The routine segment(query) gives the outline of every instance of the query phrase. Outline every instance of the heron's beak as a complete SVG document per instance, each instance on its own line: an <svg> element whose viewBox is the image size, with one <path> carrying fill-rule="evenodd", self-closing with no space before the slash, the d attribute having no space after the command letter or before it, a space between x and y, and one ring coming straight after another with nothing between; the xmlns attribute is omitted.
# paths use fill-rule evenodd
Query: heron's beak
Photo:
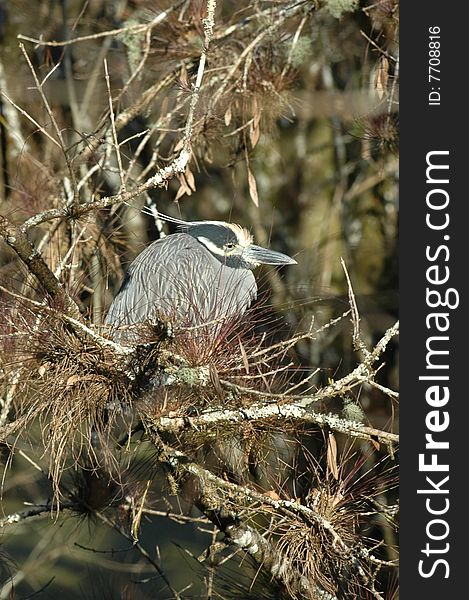
<svg viewBox="0 0 469 600"><path fill-rule="evenodd" d="M258 264L280 265L297 264L297 261L290 257L282 253L254 245L251 245L243 251L243 258L247 259L250 262Z"/></svg>

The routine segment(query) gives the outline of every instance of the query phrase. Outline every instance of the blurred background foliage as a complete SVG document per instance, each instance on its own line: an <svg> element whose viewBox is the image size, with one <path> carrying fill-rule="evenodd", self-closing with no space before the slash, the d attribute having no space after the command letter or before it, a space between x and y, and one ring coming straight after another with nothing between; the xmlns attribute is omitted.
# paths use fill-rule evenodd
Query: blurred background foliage
<svg viewBox="0 0 469 600"><path fill-rule="evenodd" d="M265 269L257 276L267 310L278 319L275 336L309 329L312 318L317 329L348 309L347 288L339 257L346 262L355 291L364 339L370 348L397 319L398 163L398 1L392 0L218 1L215 29L196 115L192 145L195 154L186 173L126 206L112 207L88 218L79 233L70 222L51 222L32 232L53 270L66 259L74 267L60 270L62 282L95 324L99 324L118 288L127 265L147 243L158 237L159 222L139 210L145 205L187 220L207 219L233 221L252 229L256 242L294 256L299 264L279 271ZM106 58L126 186L129 190L175 157L185 124L191 89L202 47L205 1L167 2L160 0L0 0L0 87L6 96L0 97L0 211L19 223L40 211L62 205L76 188L80 202L120 192L122 180L115 153L109 153L109 98L103 63ZM47 518L24 522L1 540L4 557L0 598L8 598L13 586L20 598L39 590L43 598L162 598L153 571L146 566L129 541L105 527L62 512L52 528ZM142 529L142 546L159 546L166 573L178 589L192 584L185 597L200 597L206 573L201 573L187 549L198 555L211 539L200 524L183 524L156 516ZM347 318L315 340L301 340L295 347L295 360L305 374L319 367L317 385L344 375L357 365ZM6 515L51 496L39 466L4 448L3 510ZM397 429L398 406L377 390L366 385L353 397L373 427ZM2 285L36 296L36 286L3 243L0 249ZM40 80L63 139L65 152L40 131L37 124L55 137L53 122L37 90L19 43L23 45ZM391 342L377 381L393 390L397 388L398 346ZM246 592L233 593L238 581L227 569L220 585L227 597L248 597ZM146 27L168 7L172 12L155 27ZM86 38L66 45L43 45L44 40L67 41ZM32 433L29 452L40 464ZM388 584L387 597L395 597L395 581ZM155 499L155 509L168 510L165 501ZM113 35L99 35L112 30L123 30ZM7 97L22 109L16 111Z"/></svg>

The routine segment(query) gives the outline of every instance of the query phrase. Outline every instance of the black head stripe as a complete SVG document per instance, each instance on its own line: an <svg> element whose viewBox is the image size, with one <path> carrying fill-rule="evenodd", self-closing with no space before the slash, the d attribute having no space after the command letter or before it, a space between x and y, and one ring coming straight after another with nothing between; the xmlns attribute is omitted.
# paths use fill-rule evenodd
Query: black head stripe
<svg viewBox="0 0 469 600"><path fill-rule="evenodd" d="M193 224L189 225L187 233L196 238L205 238L221 249L228 243L238 244L239 241L235 233L228 227L222 224Z"/></svg>

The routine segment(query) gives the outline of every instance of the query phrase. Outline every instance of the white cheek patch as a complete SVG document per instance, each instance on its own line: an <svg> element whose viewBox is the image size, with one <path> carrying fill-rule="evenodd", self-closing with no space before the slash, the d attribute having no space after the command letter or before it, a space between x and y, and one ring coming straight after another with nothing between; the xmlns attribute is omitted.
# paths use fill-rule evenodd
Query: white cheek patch
<svg viewBox="0 0 469 600"><path fill-rule="evenodd" d="M221 256L225 256L225 254L224 250L220 248L206 237L201 236L196 239L201 243L211 252L216 255Z"/></svg>

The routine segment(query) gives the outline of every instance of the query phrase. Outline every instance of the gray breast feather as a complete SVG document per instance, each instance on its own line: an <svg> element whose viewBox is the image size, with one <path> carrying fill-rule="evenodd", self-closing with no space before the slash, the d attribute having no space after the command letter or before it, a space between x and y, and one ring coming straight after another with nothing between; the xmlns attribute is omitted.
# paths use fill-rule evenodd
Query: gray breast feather
<svg viewBox="0 0 469 600"><path fill-rule="evenodd" d="M156 320L159 316L167 318L182 326L194 326L218 322L243 314L257 296L257 288L254 276L249 269L229 267L217 259L201 244L188 234L181 233L168 236L149 245L131 264L123 283L109 310L105 324L120 325L133 325Z"/></svg>

